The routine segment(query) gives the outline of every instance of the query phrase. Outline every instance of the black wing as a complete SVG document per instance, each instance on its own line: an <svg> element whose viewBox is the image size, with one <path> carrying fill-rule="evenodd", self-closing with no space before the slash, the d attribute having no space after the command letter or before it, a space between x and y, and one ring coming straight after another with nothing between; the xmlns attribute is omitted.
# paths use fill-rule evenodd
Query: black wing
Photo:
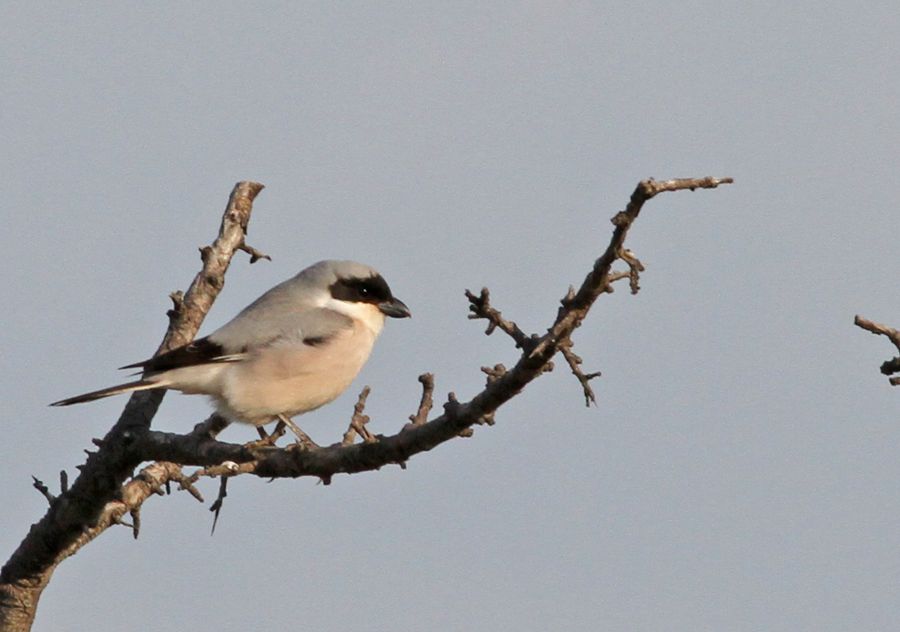
<svg viewBox="0 0 900 632"><path fill-rule="evenodd" d="M160 372L172 369L203 364L233 361L240 359L234 355L225 355L223 347L215 342L210 341L207 336L144 361L120 367L122 369L139 368L146 372Z"/></svg>

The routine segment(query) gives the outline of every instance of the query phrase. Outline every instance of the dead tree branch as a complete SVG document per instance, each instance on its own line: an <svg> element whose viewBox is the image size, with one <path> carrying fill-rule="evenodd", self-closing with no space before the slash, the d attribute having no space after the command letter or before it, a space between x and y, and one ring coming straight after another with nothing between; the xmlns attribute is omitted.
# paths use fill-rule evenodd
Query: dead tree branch
<svg viewBox="0 0 900 632"><path fill-rule="evenodd" d="M123 515L130 514L135 537L140 529L140 508L146 499L175 482L197 498L202 498L194 485L201 477L232 477L247 473L266 478L314 476L328 483L335 474L376 470L391 463L404 466L408 459L459 436L471 436L473 425L494 423L497 409L522 391L533 380L552 369L554 355L562 353L590 403L595 397L587 382L598 374L583 374L580 359L573 351L571 337L600 295L611 291L614 281L628 277L632 292L637 292L642 263L623 246L629 230L646 202L662 192L716 187L733 182L729 177L639 182L625 209L611 218L615 228L607 248L594 263L578 289L571 288L562 299L556 318L543 334L527 334L490 304L490 293L485 287L479 295L466 291L472 318L488 320L487 335L499 328L509 335L522 353L510 369L500 364L482 369L487 375L485 389L464 403L451 392L441 414L428 421L433 405L434 378L429 373L420 377L423 391L417 411L397 434L372 436L365 424L369 417L363 414L368 388L361 394L344 440L328 447L276 447L272 438L240 445L218 441L216 437L227 423L215 414L185 435L150 430L150 422L162 398L162 390L134 393L115 427L99 443L99 450L89 456L73 486L54 497L47 491L50 510L33 528L3 568L0 589L0 631L29 629L38 600L56 565L111 525L123 523ZM216 243L201 250L203 267L184 297L174 295L169 329L159 351L188 342L196 333L205 314L224 283L224 274L235 250L247 250L254 260L264 256L244 243L252 202L262 185L240 182L233 191ZM146 461L154 462L126 483L136 466ZM215 510L219 509L226 492L222 482ZM613 271L613 265L621 259L628 272ZM182 471L183 466L201 467L189 476ZM358 434L364 441L353 442Z"/></svg>
<svg viewBox="0 0 900 632"><path fill-rule="evenodd" d="M0 571L0 630L29 630L40 595L58 564L109 526L116 512L108 508L122 506L119 519L124 512L140 505L135 494L129 495L139 477L122 487L138 464L148 459L133 448L135 440L149 431L150 424L163 398L163 389L133 393L117 423L101 441L97 452L90 453L73 484L53 500L49 510L33 527ZM218 236L213 244L201 250L202 266L185 294L173 299L174 306L169 313L169 326L157 353L188 343L193 339L209 309L224 285L225 275L234 253L245 246L246 231L255 198L264 186L254 182L239 182L234 187L222 218ZM171 474L174 464L159 464L146 476L163 477Z"/></svg>
<svg viewBox="0 0 900 632"><path fill-rule="evenodd" d="M488 291L477 295L467 293L475 317L489 319L488 333L498 328L508 333L523 350L515 366L490 379L484 390L467 402L449 401L443 414L427 422L406 424L399 433L389 436L377 435L377 441L346 445L339 444L313 450L271 449L260 452L241 445L185 437L176 434L151 431L140 436L136 449L153 459L205 466L227 460L241 464L241 471L263 477L289 477L314 476L327 480L339 473L349 474L378 469L384 465L404 463L416 454L430 450L478 424L491 422L497 409L516 395L530 382L547 371L555 354L571 346L570 336L583 321L596 299L608 290L614 262L622 258L625 236L645 203L662 192L702 188L713 188L732 182L729 177L641 182L632 195L629 204L612 219L615 229L607 249L596 261L578 290L565 295L555 321L542 336L528 336L491 306ZM631 262L627 262L632 271L629 276L636 276L640 269Z"/></svg>

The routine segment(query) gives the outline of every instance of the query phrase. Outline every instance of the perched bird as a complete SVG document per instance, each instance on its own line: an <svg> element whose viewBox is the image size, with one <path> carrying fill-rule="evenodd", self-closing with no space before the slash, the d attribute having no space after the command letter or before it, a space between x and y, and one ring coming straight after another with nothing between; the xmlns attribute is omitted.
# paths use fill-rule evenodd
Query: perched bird
<svg viewBox="0 0 900 632"><path fill-rule="evenodd" d="M313 410L334 400L347 388L365 363L384 324L385 317L402 318L412 315L406 305L394 296L382 276L370 266L350 261L326 260L313 265L267 291L229 322L208 336L144 361L122 367L142 369L141 379L54 402L51 406L64 406L86 402L122 393L160 388L210 396L218 412L227 419L260 426L279 419L297 432L291 417Z"/></svg>

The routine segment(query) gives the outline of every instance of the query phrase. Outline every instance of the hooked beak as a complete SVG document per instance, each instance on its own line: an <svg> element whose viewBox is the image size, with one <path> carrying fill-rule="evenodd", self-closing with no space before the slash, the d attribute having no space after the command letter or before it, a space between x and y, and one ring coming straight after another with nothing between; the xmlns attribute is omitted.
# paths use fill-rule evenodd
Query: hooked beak
<svg viewBox="0 0 900 632"><path fill-rule="evenodd" d="M392 297L390 301L383 302L377 305L378 309L384 314L389 317L396 318L404 318L411 317L411 313L407 306L400 300Z"/></svg>

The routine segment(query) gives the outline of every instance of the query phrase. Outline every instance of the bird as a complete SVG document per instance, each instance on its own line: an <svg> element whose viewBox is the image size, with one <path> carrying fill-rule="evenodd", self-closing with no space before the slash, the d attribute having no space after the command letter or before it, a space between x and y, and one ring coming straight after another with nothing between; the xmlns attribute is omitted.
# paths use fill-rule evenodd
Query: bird
<svg viewBox="0 0 900 632"><path fill-rule="evenodd" d="M295 416L309 412L332 401L345 391L364 365L387 318L408 318L412 314L404 302L394 297L384 278L373 267L349 260L324 260L309 266L291 278L269 289L231 320L211 334L151 358L120 368L141 370L140 379L53 402L50 406L69 406L128 392L163 389L210 396L217 412L226 419L261 427L274 421L282 421L303 440L309 439L290 419Z"/></svg>

